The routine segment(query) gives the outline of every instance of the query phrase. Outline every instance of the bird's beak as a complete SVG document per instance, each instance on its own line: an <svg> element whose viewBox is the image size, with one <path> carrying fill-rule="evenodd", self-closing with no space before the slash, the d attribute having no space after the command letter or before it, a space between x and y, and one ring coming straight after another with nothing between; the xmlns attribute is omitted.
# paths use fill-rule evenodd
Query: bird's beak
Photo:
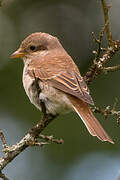
<svg viewBox="0 0 120 180"><path fill-rule="evenodd" d="M24 53L23 49L20 48L17 50L12 54L11 54L10 58L14 58L12 59L17 58L21 58L25 56L25 51Z"/></svg>

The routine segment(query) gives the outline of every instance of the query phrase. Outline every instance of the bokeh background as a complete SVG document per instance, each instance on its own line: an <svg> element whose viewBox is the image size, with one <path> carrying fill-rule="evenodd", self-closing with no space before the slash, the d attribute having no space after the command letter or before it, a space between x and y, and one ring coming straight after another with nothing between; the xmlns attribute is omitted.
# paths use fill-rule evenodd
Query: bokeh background
<svg viewBox="0 0 120 180"><path fill-rule="evenodd" d="M94 0L90 1L86 0L82 1L82 0L34 0L3 0L3 4L0 10L0 127L4 132L8 143L11 145L20 140L26 133L30 127L37 123L41 119L41 114L30 102L24 91L22 83L22 78L23 62L20 60L11 60L9 56L14 51L17 49L21 41L28 35L33 32L47 32L58 37L63 45L64 47L73 58L80 69L83 76L92 62L93 58L92 50L95 50L96 46L92 39L91 32L94 31L97 35L104 23L103 15L100 0ZM100 115L96 114L96 116L115 142L115 145L100 142L97 138L90 136L83 123L75 113L73 113L60 116L55 120L44 130L44 134L49 135L53 134L56 137L63 138L65 142L64 145L49 145L43 148L35 147L29 148L21 154L4 169L4 173L12 180L31 180L35 179L48 180L108 180L118 180L120 173L120 126L117 125L115 117L111 117L106 120ZM118 101L118 109L120 109L120 85L119 80L120 72L114 72L99 77L89 86L91 93L96 105L104 108L108 105L112 105L117 97ZM120 23L119 19L120 15L120 0L112 0L107 2L112 6L110 10L110 15L113 37L116 39L120 37ZM111 64L120 64L120 54L118 53L113 59ZM0 149L2 149L2 144L0 144Z"/></svg>

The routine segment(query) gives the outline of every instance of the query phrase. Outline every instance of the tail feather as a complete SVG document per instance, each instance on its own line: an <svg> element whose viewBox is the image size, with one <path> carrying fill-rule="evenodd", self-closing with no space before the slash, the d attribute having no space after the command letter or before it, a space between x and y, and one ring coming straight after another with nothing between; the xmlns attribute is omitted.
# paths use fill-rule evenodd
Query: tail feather
<svg viewBox="0 0 120 180"><path fill-rule="evenodd" d="M96 136L102 141L107 141L113 144L115 143L112 140L105 131L100 124L91 111L89 105L85 102L73 96L69 96L69 100L70 100L74 109L78 114L79 115L86 126L88 130L92 136Z"/></svg>

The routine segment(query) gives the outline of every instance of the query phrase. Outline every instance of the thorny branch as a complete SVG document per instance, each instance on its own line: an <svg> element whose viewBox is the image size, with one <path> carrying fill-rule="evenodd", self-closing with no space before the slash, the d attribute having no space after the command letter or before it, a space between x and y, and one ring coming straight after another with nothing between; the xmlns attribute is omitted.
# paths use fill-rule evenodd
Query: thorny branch
<svg viewBox="0 0 120 180"><path fill-rule="evenodd" d="M89 69L89 70L86 74L84 78L87 83L89 84L93 80L99 75L107 72L111 72L115 71L120 70L120 65L118 65L111 67L105 67L105 66L113 57L120 49L120 40L115 41L113 40L110 28L109 18L109 14L108 16L110 6L106 3L106 0L101 0L102 8L103 8L104 18L105 25L104 26L100 32L98 37L97 39L94 33L92 33L92 35L94 40L98 45L98 49L95 51L92 52L95 54L95 59L94 57L93 63ZM103 48L102 45L102 40L104 33L105 29L106 31L107 39L108 43L108 47L107 48Z"/></svg>
<svg viewBox="0 0 120 180"><path fill-rule="evenodd" d="M111 67L107 67L105 66L113 57L120 49L120 40L114 41L112 37L112 34L110 28L109 17L108 13L109 11L109 7L106 2L106 0L101 0L104 16L105 25L104 26L100 32L98 37L97 39L94 33L92 33L92 35L94 40L98 45L98 49L92 52L95 54L95 59L94 57L93 63L86 74L84 78L87 83L87 84L91 82L99 75L106 72L111 72L115 71L120 70L120 65L116 65ZM4 135L0 129L0 137L2 141L3 147L3 155L0 159L0 177L4 180L8 180L5 175L1 172L7 165L9 163L17 156L28 147L37 145L38 146L42 146L50 143L51 142L59 144L63 144L63 140L54 139L53 136L47 136L39 134L46 128L46 127L55 117L46 114L45 105L41 102L43 117L40 122L28 131L28 133L17 143L16 144L9 147L6 142ZM100 108L95 107L93 111L98 112L104 115L104 117L108 117L110 115L115 115L119 120L120 116L120 112L119 111L115 111L115 104L111 109L110 106L106 107L104 110ZM102 46L102 39L104 35L104 31L106 31L107 39L108 43L108 47L104 48ZM45 142L40 142L39 143L38 138L45 140L43 141ZM1 0L0 1L0 7L1 5Z"/></svg>
<svg viewBox="0 0 120 180"><path fill-rule="evenodd" d="M102 50L105 49L101 47L101 51L93 51L98 55L96 56L100 58L97 58L97 60L95 55L95 59L93 61L93 63L89 69L89 70L84 77L85 81L89 84L91 82L96 78L98 77L98 75L108 72L112 72L115 71L120 70L120 65L115 66L111 67L105 67L105 66L113 57L120 49L120 40L116 40L118 41L114 41L112 46L107 48L105 52L101 57L99 57ZM99 54L97 53L99 52Z"/></svg>

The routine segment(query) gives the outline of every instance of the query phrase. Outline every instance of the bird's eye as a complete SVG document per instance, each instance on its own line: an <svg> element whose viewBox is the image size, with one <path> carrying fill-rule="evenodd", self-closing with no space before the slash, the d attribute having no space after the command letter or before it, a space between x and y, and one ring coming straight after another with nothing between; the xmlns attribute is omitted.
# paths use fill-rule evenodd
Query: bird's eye
<svg viewBox="0 0 120 180"><path fill-rule="evenodd" d="M32 45L30 46L30 50L34 51L36 48L36 46Z"/></svg>

